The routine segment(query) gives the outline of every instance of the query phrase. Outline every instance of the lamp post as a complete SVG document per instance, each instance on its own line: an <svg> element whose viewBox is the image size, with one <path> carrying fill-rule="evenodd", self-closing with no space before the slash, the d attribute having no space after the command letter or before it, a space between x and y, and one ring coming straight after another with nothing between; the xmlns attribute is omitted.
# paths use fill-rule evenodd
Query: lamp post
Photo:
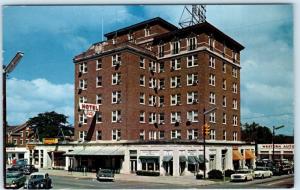
<svg viewBox="0 0 300 190"><path fill-rule="evenodd" d="M275 134L275 130L277 130L286 126L282 125L277 127L273 126L272 141L272 149L273 147L272 156L272 160L274 164L274 157L275 151L274 142Z"/></svg>
<svg viewBox="0 0 300 190"><path fill-rule="evenodd" d="M7 122L6 115L7 117L6 106L6 78L9 73L12 72L22 58L24 54L25 53L19 52L17 52L13 59L10 62L7 66L4 66L3 64L2 75L2 92L3 110L3 162L4 180L4 184L6 184L6 162L6 146L5 148L6 140L6 132Z"/></svg>
<svg viewBox="0 0 300 190"><path fill-rule="evenodd" d="M202 127L203 131L202 129L203 135L203 147L204 163L204 172L203 177L205 180L206 176L206 132L205 134L206 130L205 131L206 123L206 116L205 118L206 114L207 114L217 109L217 107L215 107L206 111L204 107L203 112L203 129Z"/></svg>

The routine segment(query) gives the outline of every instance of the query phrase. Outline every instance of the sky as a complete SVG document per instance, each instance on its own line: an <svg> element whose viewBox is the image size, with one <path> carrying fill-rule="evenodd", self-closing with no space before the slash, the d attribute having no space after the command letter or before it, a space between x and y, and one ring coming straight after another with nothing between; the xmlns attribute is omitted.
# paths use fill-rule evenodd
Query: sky
<svg viewBox="0 0 300 190"><path fill-rule="evenodd" d="M9 74L7 85L7 120L10 125L20 124L42 112L53 111L67 115L72 125L74 121L74 64L72 60L74 56L86 50L93 43L104 40L103 34L124 27L158 16L177 26L184 6L180 5L131 5L103 6L3 6L3 57L6 64L12 59L17 51L24 51L24 57L13 72ZM255 122L267 127L285 125L285 128L279 129L277 133L292 135L294 124L294 82L293 5L207 5L206 20L246 47L241 53L241 123L247 123Z"/></svg>

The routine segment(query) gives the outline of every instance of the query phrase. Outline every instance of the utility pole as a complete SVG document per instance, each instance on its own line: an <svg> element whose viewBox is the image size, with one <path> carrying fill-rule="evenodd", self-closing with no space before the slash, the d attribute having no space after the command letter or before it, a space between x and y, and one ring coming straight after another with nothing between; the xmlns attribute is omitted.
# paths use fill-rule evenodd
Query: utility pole
<svg viewBox="0 0 300 190"><path fill-rule="evenodd" d="M272 139L272 149L273 147L272 156L272 160L274 164L275 149L274 144L275 134L275 130L277 130L286 126L282 125L282 126L278 126L278 127L273 126Z"/></svg>

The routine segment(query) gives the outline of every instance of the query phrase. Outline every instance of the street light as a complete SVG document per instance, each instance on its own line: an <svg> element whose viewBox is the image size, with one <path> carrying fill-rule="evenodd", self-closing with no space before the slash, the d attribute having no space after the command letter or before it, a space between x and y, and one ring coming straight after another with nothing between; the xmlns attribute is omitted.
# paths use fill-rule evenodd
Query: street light
<svg viewBox="0 0 300 190"><path fill-rule="evenodd" d="M2 75L2 83L3 107L3 162L4 180L4 184L6 184L6 162L6 146L5 148L6 140L6 131L7 123L6 114L7 116L6 109L6 78L8 74L12 72L24 55L25 54L21 52L17 52L13 59L10 62L7 66L4 66L3 64Z"/></svg>
<svg viewBox="0 0 300 190"><path fill-rule="evenodd" d="M205 153L206 148L205 143L206 145L206 140L205 142L206 136L206 132L205 128L207 128L206 121L205 122L206 116L205 118L206 114L207 114L217 109L217 107L213 107L215 108L212 108L206 111L204 107L203 112L203 126L202 130L203 134L203 147L204 163L204 172L203 177L205 180L206 176L206 151Z"/></svg>
<svg viewBox="0 0 300 190"><path fill-rule="evenodd" d="M277 127L273 126L272 141L272 145L273 149L272 154L272 160L274 164L274 155L275 149L274 144L275 130L277 130L286 126L282 125Z"/></svg>

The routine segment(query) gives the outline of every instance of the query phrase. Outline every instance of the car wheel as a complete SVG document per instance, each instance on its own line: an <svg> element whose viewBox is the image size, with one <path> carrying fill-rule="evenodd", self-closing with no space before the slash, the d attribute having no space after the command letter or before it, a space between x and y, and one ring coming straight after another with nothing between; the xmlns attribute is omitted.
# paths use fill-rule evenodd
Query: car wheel
<svg viewBox="0 0 300 190"><path fill-rule="evenodd" d="M261 178L264 179L264 175L263 174Z"/></svg>
<svg viewBox="0 0 300 190"><path fill-rule="evenodd" d="M245 177L245 181L248 181L247 177Z"/></svg>

